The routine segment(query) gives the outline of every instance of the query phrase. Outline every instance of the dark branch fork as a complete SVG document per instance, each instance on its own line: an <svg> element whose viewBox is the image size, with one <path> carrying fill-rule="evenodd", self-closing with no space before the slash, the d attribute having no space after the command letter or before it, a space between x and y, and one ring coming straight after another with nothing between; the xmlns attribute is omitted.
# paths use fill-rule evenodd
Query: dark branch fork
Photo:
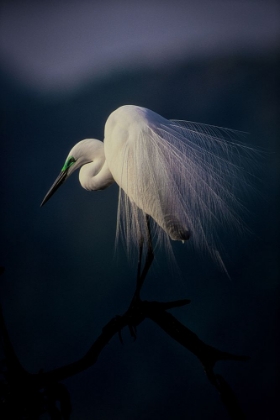
<svg viewBox="0 0 280 420"><path fill-rule="evenodd" d="M218 391L231 419L240 420L245 419L244 415L232 390L222 376L214 373L213 369L216 362L224 360L246 361L247 357L234 355L217 349L204 343L198 336L176 319L168 310L176 307L180 307L189 304L190 300L186 299L169 302L149 302L140 300L140 293L145 279L153 261L154 257L150 228L149 216L146 216L147 236L147 250L145 262L141 272L141 267L143 252L143 239L140 243L135 294L128 309L124 315L115 317L106 324L99 336L84 356L77 361L48 372L40 372L36 374L30 374L22 368L15 354L6 329L4 319L0 310L0 325L8 370L11 374L7 376L12 390L16 383L24 387L25 394L29 392L34 396L34 391L37 396L44 390L54 390L55 394L64 391L64 399L67 391L59 389L59 382L79 373L95 364L102 350L116 334L120 335L122 329L128 325L132 335L136 338L136 326L146 319L150 319L166 332L169 336L194 354L202 364L208 378ZM69 419L69 412L67 416L61 418ZM69 411L69 401L67 406Z"/></svg>

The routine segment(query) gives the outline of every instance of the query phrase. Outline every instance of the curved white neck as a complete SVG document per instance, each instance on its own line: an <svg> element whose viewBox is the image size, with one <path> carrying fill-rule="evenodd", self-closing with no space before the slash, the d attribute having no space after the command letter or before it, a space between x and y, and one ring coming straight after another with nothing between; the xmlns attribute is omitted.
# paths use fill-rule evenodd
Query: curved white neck
<svg viewBox="0 0 280 420"><path fill-rule="evenodd" d="M105 159L97 158L92 162L91 162L82 166L80 170L79 177L80 182L83 188L89 191L100 190L104 189L111 185L115 181L108 167L108 165Z"/></svg>

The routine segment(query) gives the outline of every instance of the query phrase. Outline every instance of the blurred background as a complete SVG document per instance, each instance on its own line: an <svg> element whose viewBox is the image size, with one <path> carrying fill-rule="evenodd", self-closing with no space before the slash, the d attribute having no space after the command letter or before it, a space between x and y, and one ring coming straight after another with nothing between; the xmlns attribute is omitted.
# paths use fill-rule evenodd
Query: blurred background
<svg viewBox="0 0 280 420"><path fill-rule="evenodd" d="M238 238L224 236L226 265L230 275L229 280L208 257L193 251L189 245L174 244L174 250L180 275L170 267L163 252L157 250L156 259L143 290L143 298L153 300L192 299L188 308L173 310L173 314L207 343L225 351L251 356L248 363L220 362L216 368L231 385L249 419L274 419L279 408L277 389L279 382L279 83L280 6L278 2L270 0L128 1L122 0L15 1L1 0L0 13L1 169L1 264L7 268L0 285L2 305L8 329L16 352L23 366L30 372L46 371L77 360L85 353L109 320L127 309L135 284L136 265L126 257L125 248L114 246L118 190L116 185L103 192L89 193L80 187L77 174L73 175L44 208L39 207L45 194L58 174L71 147L85 137L103 138L104 124L110 113L123 104L134 104L152 109L165 117L206 123L246 131L248 144L261 149L253 191L245 197L246 221L251 231ZM115 337L102 353L96 365L84 372L65 381L73 403L72 419L192 419L228 419L227 414L216 391L208 381L198 360L148 320L138 327L137 339L134 343L127 330L123 332L124 345Z"/></svg>

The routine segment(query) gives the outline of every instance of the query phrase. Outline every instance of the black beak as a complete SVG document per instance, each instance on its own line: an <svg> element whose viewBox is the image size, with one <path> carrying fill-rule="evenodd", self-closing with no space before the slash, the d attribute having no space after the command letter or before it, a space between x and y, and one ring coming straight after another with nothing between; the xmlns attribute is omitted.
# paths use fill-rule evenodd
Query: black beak
<svg viewBox="0 0 280 420"><path fill-rule="evenodd" d="M57 178L44 198L40 206L42 207L51 197L61 185L62 185L66 178L67 172L68 171L62 171Z"/></svg>

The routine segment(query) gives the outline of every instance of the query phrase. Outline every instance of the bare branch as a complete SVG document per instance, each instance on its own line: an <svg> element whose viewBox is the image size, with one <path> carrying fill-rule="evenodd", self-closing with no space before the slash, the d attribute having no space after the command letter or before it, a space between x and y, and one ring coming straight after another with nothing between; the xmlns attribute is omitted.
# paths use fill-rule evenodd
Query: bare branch
<svg viewBox="0 0 280 420"><path fill-rule="evenodd" d="M0 306L0 327L8 372L6 376L8 383L8 399L12 412L23 410L32 413L34 419L39 418L39 413L45 411L56 410L55 402L60 400L64 413L60 412L61 419L69 419L71 408L70 399L64 386L58 383L69 377L77 374L95 364L104 347L109 343L113 336L117 333L121 338L121 330L127 326L130 330L132 335L136 338L136 327L146 319L150 319L166 332L169 336L194 354L199 359L203 366L209 381L215 386L219 393L222 401L226 407L231 418L235 420L245 418L233 392L222 376L214 374L213 368L217 361L228 360L245 361L247 357L234 355L217 349L205 343L194 333L180 322L171 314L167 310L189 304L190 300L186 299L170 302L155 302L141 301L139 297L133 300L125 314L114 318L106 324L101 333L84 356L77 361L50 371L33 374L26 372L19 362L9 338Z"/></svg>

